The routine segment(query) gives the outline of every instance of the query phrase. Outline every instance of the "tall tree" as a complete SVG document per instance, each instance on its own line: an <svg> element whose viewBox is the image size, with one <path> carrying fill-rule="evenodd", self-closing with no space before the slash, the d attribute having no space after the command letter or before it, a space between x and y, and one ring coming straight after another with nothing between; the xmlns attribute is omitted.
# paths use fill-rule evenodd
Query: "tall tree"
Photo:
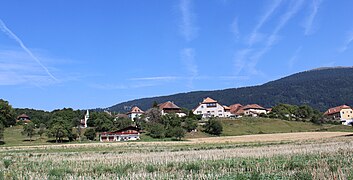
<svg viewBox="0 0 353 180"><path fill-rule="evenodd" d="M35 131L35 126L33 122L31 122L29 123L24 125L23 128L22 134L27 136L31 139L29 140L32 141L32 137L34 136L36 132Z"/></svg>
<svg viewBox="0 0 353 180"><path fill-rule="evenodd" d="M45 132L46 131L46 127L44 123L42 123L39 125L39 129L38 133L40 136L41 139L42 137L42 136Z"/></svg>
<svg viewBox="0 0 353 180"><path fill-rule="evenodd" d="M64 137L68 137L70 132L70 128L68 123L64 121L64 119L60 117L57 117L53 119L52 118L52 122L47 133L48 135L48 137L55 137L55 139L56 143L61 142L63 142L62 141Z"/></svg>
<svg viewBox="0 0 353 180"><path fill-rule="evenodd" d="M0 123L1 123L6 127L8 127L12 125L15 125L16 122L15 117L14 111L11 105L6 101L2 99L0 99Z"/></svg>

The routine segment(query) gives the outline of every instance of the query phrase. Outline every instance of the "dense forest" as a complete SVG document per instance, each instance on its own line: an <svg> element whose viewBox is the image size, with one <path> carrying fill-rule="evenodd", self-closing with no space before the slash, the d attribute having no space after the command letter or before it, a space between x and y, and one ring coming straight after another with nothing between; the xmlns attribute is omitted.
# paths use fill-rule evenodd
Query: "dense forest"
<svg viewBox="0 0 353 180"><path fill-rule="evenodd" d="M325 111L327 108L344 104L353 105L353 67L339 67L337 68L322 68L298 73L273 81L257 86L210 91L198 91L186 93L182 93L166 96L138 99L118 104L108 108L109 111L120 112L126 112L132 106L138 105L141 109L146 110L155 102L161 103L167 101L174 101L178 106L190 109L195 108L198 104L204 98L209 96L217 100L222 104L229 105L237 103L246 104L256 103L266 107L271 107L283 103L297 105L307 104L321 111Z"/></svg>

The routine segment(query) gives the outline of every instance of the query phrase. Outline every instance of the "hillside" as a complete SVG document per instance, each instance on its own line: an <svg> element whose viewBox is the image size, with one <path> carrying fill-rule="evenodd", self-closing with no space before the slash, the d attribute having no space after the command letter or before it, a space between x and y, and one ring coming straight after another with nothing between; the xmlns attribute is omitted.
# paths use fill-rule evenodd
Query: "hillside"
<svg viewBox="0 0 353 180"><path fill-rule="evenodd" d="M138 99L118 104L108 108L110 111L121 112L125 112L132 106L136 105L145 110L151 107L152 103L155 101L159 103L167 101L174 101L178 106L190 109L195 108L202 99L208 96L218 100L221 104L228 105L236 103L246 104L255 103L259 104L265 107L271 107L277 104L282 103L294 104L295 105L307 104L319 110L324 111L329 107L336 106L343 104L353 105L353 67L338 67L336 68L321 68L298 73L273 81L257 86L210 91L198 91L186 93L182 93L166 96Z"/></svg>

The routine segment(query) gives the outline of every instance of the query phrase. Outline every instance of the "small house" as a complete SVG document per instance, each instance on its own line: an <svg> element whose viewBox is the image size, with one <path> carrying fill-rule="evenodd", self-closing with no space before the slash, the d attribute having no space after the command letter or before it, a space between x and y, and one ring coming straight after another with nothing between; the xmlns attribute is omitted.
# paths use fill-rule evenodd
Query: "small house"
<svg viewBox="0 0 353 180"><path fill-rule="evenodd" d="M102 132L100 135L100 141L103 142L123 141L129 141L136 140L140 140L140 129L136 127L132 126L131 126L112 132Z"/></svg>

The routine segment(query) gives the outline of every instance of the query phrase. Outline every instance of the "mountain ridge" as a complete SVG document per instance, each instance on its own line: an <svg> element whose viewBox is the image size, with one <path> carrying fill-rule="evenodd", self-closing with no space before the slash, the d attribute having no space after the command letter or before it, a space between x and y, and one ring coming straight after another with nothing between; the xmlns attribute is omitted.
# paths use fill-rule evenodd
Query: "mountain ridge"
<svg viewBox="0 0 353 180"><path fill-rule="evenodd" d="M120 103L107 108L109 111L120 112L126 112L133 106L139 106L141 109L146 110L151 107L154 101L161 103L167 101L174 101L178 106L190 109L194 108L206 97L210 97L225 105L229 105L237 103L246 104L256 103L266 107L271 107L280 103L294 104L295 105L307 104L321 111L325 111L327 108L344 104L353 105L353 67L324 67L296 73L260 85L225 89L221 90L201 91L196 91L186 92L169 95L137 99Z"/></svg>

